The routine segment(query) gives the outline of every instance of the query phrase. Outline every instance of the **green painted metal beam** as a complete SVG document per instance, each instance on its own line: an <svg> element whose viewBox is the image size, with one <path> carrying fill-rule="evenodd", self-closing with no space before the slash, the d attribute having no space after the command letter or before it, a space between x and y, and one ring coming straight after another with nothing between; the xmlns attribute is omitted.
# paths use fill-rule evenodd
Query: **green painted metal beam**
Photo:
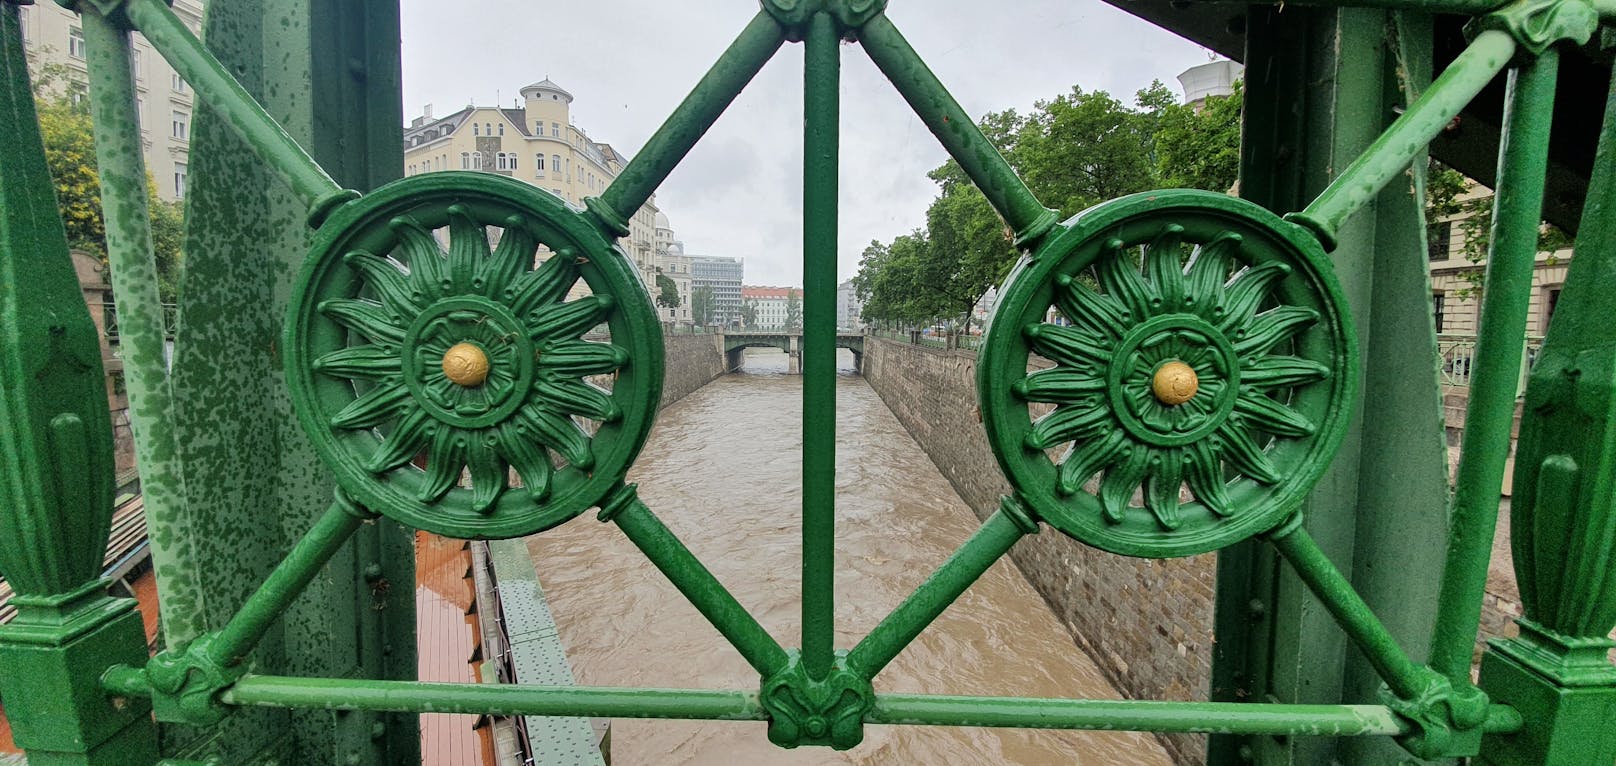
<svg viewBox="0 0 1616 766"><path fill-rule="evenodd" d="M132 430L142 476L142 492L159 598L164 608L163 633L171 645L190 640L203 632L202 611L208 598L202 569L191 556L183 474L175 425L175 396L169 376L165 328L150 230L145 169L127 32L89 8L81 18L86 41L91 111L94 126L111 285L118 310L121 349Z"/></svg>
<svg viewBox="0 0 1616 766"><path fill-rule="evenodd" d="M335 206L358 195L341 188L308 153L245 89L162 0L128 0L122 10L133 23L225 124L233 130L265 165L276 172L308 207L310 223L316 227Z"/></svg>
<svg viewBox="0 0 1616 766"><path fill-rule="evenodd" d="M815 680L828 676L835 656L835 561L836 337L837 255L838 239L840 39L830 14L821 11L809 21L804 46L803 272L804 278L802 353L803 392L802 509L802 657L806 672Z"/></svg>
<svg viewBox="0 0 1616 766"><path fill-rule="evenodd" d="M1472 382L1466 409L1465 432L1455 484L1443 585L1431 642L1431 664L1456 684L1469 684L1473 650L1489 568L1505 468L1512 436L1528 310L1532 295L1559 53L1551 49L1522 67L1511 71L1490 243Z"/></svg>

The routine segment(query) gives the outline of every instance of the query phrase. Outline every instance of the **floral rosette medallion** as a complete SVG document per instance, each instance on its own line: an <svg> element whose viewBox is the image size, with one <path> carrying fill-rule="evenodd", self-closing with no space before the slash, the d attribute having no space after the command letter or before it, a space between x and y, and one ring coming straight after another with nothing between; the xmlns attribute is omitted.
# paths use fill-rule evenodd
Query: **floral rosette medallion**
<svg viewBox="0 0 1616 766"><path fill-rule="evenodd" d="M292 300L286 340L287 373L297 411L316 448L344 488L361 504L409 526L459 538L512 538L548 529L594 506L622 480L648 433L661 392L662 350L659 322L627 259L578 212L548 192L502 176L479 173L433 173L397 181L340 208L321 229Z"/></svg>
<svg viewBox="0 0 1616 766"><path fill-rule="evenodd" d="M999 463L1019 495L1044 521L1087 544L1120 554L1150 557L1184 556L1214 550L1274 528L1290 517L1329 464L1343 436L1356 380L1356 350L1344 300L1325 254L1311 234L1246 201L1208 192L1177 190L1134 195L1096 206L1068 221L1010 275L990 322L977 372L984 424Z"/></svg>

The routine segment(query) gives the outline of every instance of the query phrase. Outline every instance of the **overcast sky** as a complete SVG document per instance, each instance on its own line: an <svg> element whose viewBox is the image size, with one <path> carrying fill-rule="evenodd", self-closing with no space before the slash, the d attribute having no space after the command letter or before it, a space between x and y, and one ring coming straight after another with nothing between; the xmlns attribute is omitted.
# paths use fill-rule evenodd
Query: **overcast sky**
<svg viewBox="0 0 1616 766"><path fill-rule="evenodd" d="M406 119L418 116L426 103L441 117L471 103L512 105L521 87L548 76L575 95L571 119L591 136L633 156L758 9L752 0L681 2L459 0L449 8L437 0L403 0L404 105ZM1077 85L1106 90L1131 103L1132 94L1158 78L1181 94L1175 75L1210 58L1204 49L1096 0L891 0L888 15L972 116L1013 107L1022 112ZM748 284L801 285L802 46L787 43L660 188L656 200L690 253L744 257ZM852 276L864 246L920 227L937 187L924 174L947 158L935 139L856 46L843 45L839 280Z"/></svg>

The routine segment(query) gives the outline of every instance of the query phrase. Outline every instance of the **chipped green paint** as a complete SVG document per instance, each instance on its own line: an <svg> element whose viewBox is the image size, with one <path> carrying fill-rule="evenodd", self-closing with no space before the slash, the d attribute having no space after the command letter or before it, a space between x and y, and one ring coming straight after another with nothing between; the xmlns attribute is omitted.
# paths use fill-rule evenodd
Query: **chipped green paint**
<svg viewBox="0 0 1616 766"><path fill-rule="evenodd" d="M0 121L12 127L0 148L0 423L0 571L15 590L16 618L0 628L0 685L13 737L39 763L94 766L155 760L156 734L146 702L116 706L98 690L98 671L109 664L144 660L143 626L131 600L109 598L101 574L112 511L112 444L97 331L83 303L45 161L26 69L17 8L0 4Z"/></svg>

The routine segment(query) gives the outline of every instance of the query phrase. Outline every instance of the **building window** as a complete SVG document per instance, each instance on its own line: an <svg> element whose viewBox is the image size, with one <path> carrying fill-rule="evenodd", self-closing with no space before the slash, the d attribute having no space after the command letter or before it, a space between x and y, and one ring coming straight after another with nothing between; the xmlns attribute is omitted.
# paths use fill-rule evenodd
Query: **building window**
<svg viewBox="0 0 1616 766"><path fill-rule="evenodd" d="M484 135L491 136L493 135L492 125L488 123L484 123L483 126L484 131Z"/></svg>
<svg viewBox="0 0 1616 766"><path fill-rule="evenodd" d="M1539 334L1546 334L1552 320L1553 315L1557 307L1557 303L1561 293L1561 286L1553 286L1546 289L1544 299L1544 306L1543 327Z"/></svg>
<svg viewBox="0 0 1616 766"><path fill-rule="evenodd" d="M75 27L70 29L69 35L68 50L70 57L81 60L85 58L86 49L83 34L80 28Z"/></svg>
<svg viewBox="0 0 1616 766"><path fill-rule="evenodd" d="M535 158L536 176L541 178L544 176L545 166L545 155L536 153Z"/></svg>
<svg viewBox="0 0 1616 766"><path fill-rule="evenodd" d="M497 124L497 131L499 136L503 136L505 132L505 124L502 122Z"/></svg>
<svg viewBox="0 0 1616 766"><path fill-rule="evenodd" d="M555 172L560 173L562 169L562 161L560 155L551 155L551 170Z"/></svg>
<svg viewBox="0 0 1616 766"><path fill-rule="evenodd" d="M470 152L461 152L461 169L471 169Z"/></svg>
<svg viewBox="0 0 1616 766"><path fill-rule="evenodd" d="M176 93L183 94L188 92L188 85L184 79L177 73L171 74L171 82L172 90Z"/></svg>
<svg viewBox="0 0 1616 766"><path fill-rule="evenodd" d="M131 47L130 51L131 59L131 67L135 81L139 81L143 80L141 51L137 48Z"/></svg>
<svg viewBox="0 0 1616 766"><path fill-rule="evenodd" d="M174 168L174 176L175 198L182 199L186 196L186 192L188 179L188 165L184 163L175 163Z"/></svg>
<svg viewBox="0 0 1616 766"><path fill-rule="evenodd" d="M551 122L551 137L560 137L560 128L559 123L555 122Z"/></svg>
<svg viewBox="0 0 1616 766"><path fill-rule="evenodd" d="M478 136L482 134L480 134L480 127L477 123L473 123L473 130L474 136Z"/></svg>
<svg viewBox="0 0 1616 766"><path fill-rule="evenodd" d="M171 134L173 138L184 140L188 140L189 124L189 114L183 111L175 110L172 114L172 119Z"/></svg>
<svg viewBox="0 0 1616 766"><path fill-rule="evenodd" d="M475 170L480 170L484 168L483 157L482 153L479 150L470 152L472 167Z"/></svg>
<svg viewBox="0 0 1616 766"><path fill-rule="evenodd" d="M1427 242L1428 246L1428 259L1434 261L1447 260L1450 255L1452 227L1451 222L1441 222L1429 225Z"/></svg>
<svg viewBox="0 0 1616 766"><path fill-rule="evenodd" d="M1445 308L1445 294L1442 292L1434 292L1432 296L1433 318L1436 333L1440 334L1444 332Z"/></svg>

